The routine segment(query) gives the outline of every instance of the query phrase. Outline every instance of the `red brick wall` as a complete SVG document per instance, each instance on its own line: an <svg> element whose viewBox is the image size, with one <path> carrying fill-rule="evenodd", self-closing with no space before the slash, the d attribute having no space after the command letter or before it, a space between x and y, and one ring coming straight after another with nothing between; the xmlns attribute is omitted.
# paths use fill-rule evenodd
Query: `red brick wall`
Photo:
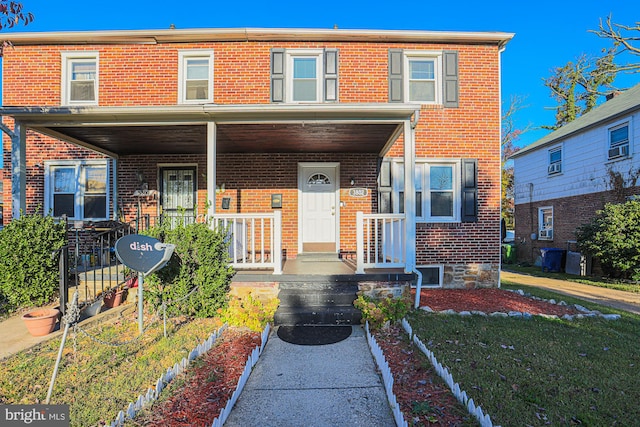
<svg viewBox="0 0 640 427"><path fill-rule="evenodd" d="M618 196L613 191L606 191L577 196L531 203L519 204L515 206L515 220L516 254L518 261L522 262L533 263L540 254L540 248L550 247L552 248L567 249L567 242L576 240L575 230L581 225L588 223L595 215L596 211L602 209L606 203L615 203L620 201ZM553 206L553 219L554 223L553 240L531 240L531 233L538 233L538 208ZM638 191L640 187L629 189L629 194L633 194ZM576 250L575 245L571 245L571 250Z"/></svg>
<svg viewBox="0 0 640 427"><path fill-rule="evenodd" d="M460 108L423 106L416 132L416 155L427 158L478 158L480 215L479 223L446 225L418 224L418 263L455 261L462 263L499 263L500 178L500 134L499 55L497 46L444 44L406 44L349 42L217 42L211 43L49 46L19 46L6 50L3 60L3 105L60 106L61 65L60 51L89 50L99 52L99 106L142 106L175 105L177 101L178 50L204 48L214 50L214 102L218 104L252 104L269 102L269 52L272 47L303 48L339 48L339 99L341 103L388 103L388 48L459 50ZM255 154L239 156L218 155L218 182L226 182L227 194L240 194L241 211L270 209L270 192L282 192L284 201L285 245L289 248L297 246L297 195L295 174L297 161L339 161L341 165L341 184L343 197L349 186L345 181L354 175L375 194L374 158L359 155L297 154L275 156L283 166L269 167L271 180L257 182L243 171L248 158L259 164L272 163L274 157ZM74 157L88 155L65 144L52 148L53 141L45 136L35 139L30 136L27 151L30 165L49 158ZM342 209L341 226L344 250L352 250L356 209L375 211L375 197L350 202ZM119 161L120 179L119 187L125 214L132 215L136 202L129 195L137 184L131 159L124 158ZM142 156L141 165L150 176L157 176L156 161L197 163L200 180L206 169L204 158ZM5 213L10 212L10 142L4 135L5 161ZM142 203L144 212L157 214L155 203L151 200ZM389 155L402 156L402 139L393 147ZM206 183L199 182L199 203L204 204ZM42 179L31 166L29 184ZM35 195L28 205L35 206L40 199ZM31 192L42 194L42 188L36 185ZM236 196L231 208L238 209Z"/></svg>

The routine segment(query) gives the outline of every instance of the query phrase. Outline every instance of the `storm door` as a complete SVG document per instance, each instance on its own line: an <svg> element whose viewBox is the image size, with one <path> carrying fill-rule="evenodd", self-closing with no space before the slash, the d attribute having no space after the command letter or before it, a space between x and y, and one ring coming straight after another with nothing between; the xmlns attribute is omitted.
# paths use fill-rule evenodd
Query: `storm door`
<svg viewBox="0 0 640 427"><path fill-rule="evenodd" d="M161 215L164 220L169 220L173 226L183 220L186 224L195 222L196 212L196 167L162 167L160 171L161 180L160 185L160 190L161 196L160 203Z"/></svg>

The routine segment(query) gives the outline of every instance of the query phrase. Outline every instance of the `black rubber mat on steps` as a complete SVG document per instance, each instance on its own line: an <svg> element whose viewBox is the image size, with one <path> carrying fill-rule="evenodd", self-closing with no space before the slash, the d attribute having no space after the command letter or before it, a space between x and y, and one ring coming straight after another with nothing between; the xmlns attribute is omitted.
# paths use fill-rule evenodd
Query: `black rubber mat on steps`
<svg viewBox="0 0 640 427"><path fill-rule="evenodd" d="M278 327L277 333L279 338L288 343L299 345L325 345L339 342L349 337L352 332L352 326L326 326L322 325L314 326L294 326L282 325Z"/></svg>

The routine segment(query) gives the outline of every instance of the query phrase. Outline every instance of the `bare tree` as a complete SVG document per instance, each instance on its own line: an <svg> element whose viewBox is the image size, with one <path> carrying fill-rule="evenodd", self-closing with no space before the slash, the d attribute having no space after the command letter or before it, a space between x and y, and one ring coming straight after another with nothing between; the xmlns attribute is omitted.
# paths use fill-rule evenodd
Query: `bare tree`
<svg viewBox="0 0 640 427"><path fill-rule="evenodd" d="M640 56L640 22L636 22L635 25L631 26L620 24L612 23L612 18L610 14L604 22L600 18L599 30L591 30L591 32L602 38L608 39L612 41L617 53L621 53L626 52L631 54ZM640 63L632 63L620 67L622 71L628 71L637 72L640 68ZM634 34L630 33L637 32Z"/></svg>
<svg viewBox="0 0 640 427"><path fill-rule="evenodd" d="M501 152L502 174L501 179L502 203L501 207L502 213L502 218L508 228L513 228L514 223L513 212L513 187L514 183L513 178L513 166L508 163L508 158L520 149L515 144L523 133L531 129L529 124L524 129L520 129L516 126L514 118L516 112L524 108L524 104L525 98L518 96L512 96L506 110L503 111L501 125L502 129L501 142L502 154Z"/></svg>
<svg viewBox="0 0 640 427"><path fill-rule="evenodd" d="M0 30L8 28L10 29L19 24L27 25L33 21L34 17L32 13L24 11L22 3L10 0L0 0ZM11 46L11 42L7 40L2 40L0 47L0 57L1 57L5 48Z"/></svg>

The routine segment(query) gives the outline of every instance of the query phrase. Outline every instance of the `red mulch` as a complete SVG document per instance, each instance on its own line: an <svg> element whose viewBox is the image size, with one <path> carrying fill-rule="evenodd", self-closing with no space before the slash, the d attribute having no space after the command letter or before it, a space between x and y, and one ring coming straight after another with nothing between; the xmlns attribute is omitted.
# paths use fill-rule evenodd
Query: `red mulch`
<svg viewBox="0 0 640 427"><path fill-rule="evenodd" d="M255 347L259 345L261 340L260 334L250 331L231 328L225 330L212 349L187 368L188 375L184 383L176 379L161 394L169 394L170 398L154 405L150 414L136 417L136 422L146 426L163 427L190 427L211 426L214 419L226 405L228 400L235 390L238 381L245 367L247 359Z"/></svg>
<svg viewBox="0 0 640 427"><path fill-rule="evenodd" d="M153 406L152 410L137 417L135 423L148 426L188 426L193 427L210 426L215 416L223 409L234 390L250 353L261 341L258 333L230 328L225 331L215 346L203 356L203 360L189 365L187 378L184 383L176 379L162 394L170 394L169 398ZM460 426L473 424L470 415L457 402L444 383L440 381L424 355L417 349L409 344L406 333L396 326L375 332L376 339L383 351L394 377L394 393L409 425L416 426ZM488 313L516 311L534 314L576 314L573 309L527 298L512 292L496 289L451 290L427 289L421 291L421 305L427 305L437 311L452 309L459 312L476 310Z"/></svg>
<svg viewBox="0 0 640 427"><path fill-rule="evenodd" d="M475 310L484 312L488 314L494 312L505 312L514 311L533 314L545 314L562 316L566 314L577 314L578 312L575 308L568 306L561 306L523 296L514 292L493 288L484 289L421 289L420 306L426 305L435 311L439 311L451 309L458 312ZM412 291L412 296L415 297L415 291Z"/></svg>

